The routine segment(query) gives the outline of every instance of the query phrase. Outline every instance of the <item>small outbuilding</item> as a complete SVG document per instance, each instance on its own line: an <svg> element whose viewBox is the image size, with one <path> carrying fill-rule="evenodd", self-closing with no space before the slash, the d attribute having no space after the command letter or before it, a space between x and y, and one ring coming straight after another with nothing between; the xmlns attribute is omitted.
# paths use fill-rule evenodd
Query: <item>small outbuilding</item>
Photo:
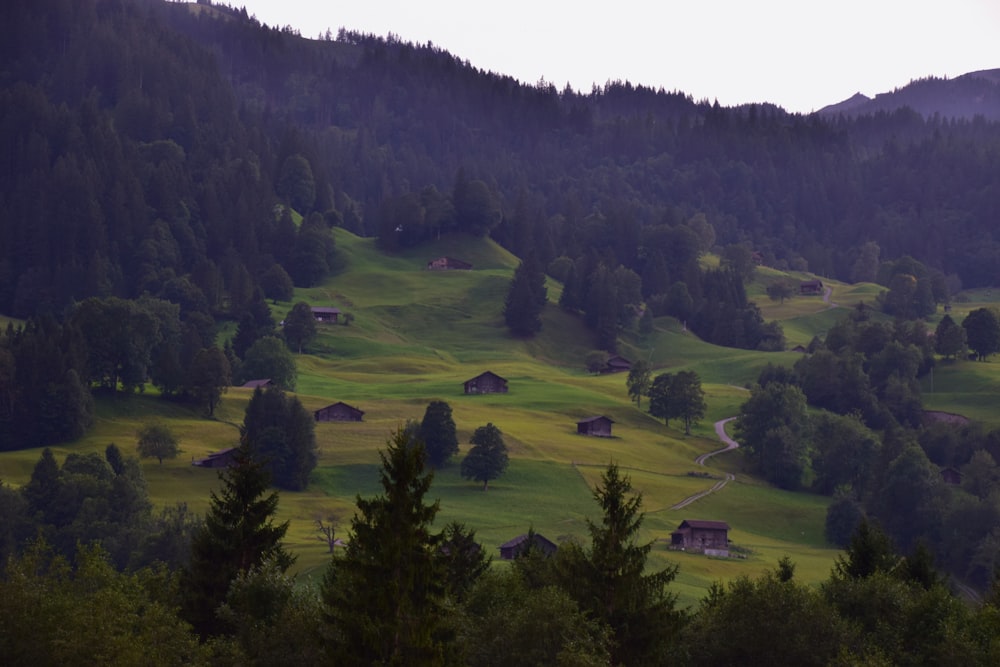
<svg viewBox="0 0 1000 667"><path fill-rule="evenodd" d="M464 394L472 394L508 393L508 381L500 376L491 371L487 371L475 377L464 382Z"/></svg>
<svg viewBox="0 0 1000 667"><path fill-rule="evenodd" d="M602 372L606 374L611 373L626 372L631 370L632 362L626 358L619 355L612 355L608 359Z"/></svg>
<svg viewBox="0 0 1000 667"><path fill-rule="evenodd" d="M729 541L728 536L729 525L723 521L701 520L683 520L676 531L671 532L671 547L688 551L696 551L715 555L728 556Z"/></svg>
<svg viewBox="0 0 1000 667"><path fill-rule="evenodd" d="M611 437L613 420L605 416L594 416L577 422L577 433L585 435L601 437Z"/></svg>
<svg viewBox="0 0 1000 667"><path fill-rule="evenodd" d="M532 543L538 549L547 556L551 556L558 549L557 545L540 534L534 533L530 536L534 539L529 543L529 534L523 534L499 546L500 554L501 560L512 560L526 551Z"/></svg>
<svg viewBox="0 0 1000 667"><path fill-rule="evenodd" d="M799 283L799 291L801 295L817 295L822 294L824 290L824 286L822 281L818 279L813 279L805 281Z"/></svg>
<svg viewBox="0 0 1000 667"><path fill-rule="evenodd" d="M427 270L471 270L474 266L467 262L457 259L445 256L436 258L427 262Z"/></svg>
<svg viewBox="0 0 1000 667"><path fill-rule="evenodd" d="M267 387L274 386L274 382L270 379L257 379L253 380L250 380L241 385L242 388L246 388L255 389L259 388L263 389Z"/></svg>
<svg viewBox="0 0 1000 667"><path fill-rule="evenodd" d="M235 454L238 449L237 447L232 447L211 453L205 458L192 461L192 465L197 467L212 468L225 468L230 466L233 462Z"/></svg>
<svg viewBox="0 0 1000 667"><path fill-rule="evenodd" d="M315 411L314 414L315 421L319 422L344 421L350 421L359 422L363 420L364 411L349 405L343 402L338 402Z"/></svg>
<svg viewBox="0 0 1000 667"><path fill-rule="evenodd" d="M341 312L339 308L331 307L312 307L311 310L316 321L324 323L337 323Z"/></svg>

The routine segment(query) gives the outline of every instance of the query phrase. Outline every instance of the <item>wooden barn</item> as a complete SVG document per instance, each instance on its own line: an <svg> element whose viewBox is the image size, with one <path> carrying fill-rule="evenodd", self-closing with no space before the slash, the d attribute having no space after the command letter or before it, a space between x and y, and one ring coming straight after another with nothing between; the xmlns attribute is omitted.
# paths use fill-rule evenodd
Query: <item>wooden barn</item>
<svg viewBox="0 0 1000 667"><path fill-rule="evenodd" d="M577 422L577 433L591 436L604 437L611 437L613 420L604 416L595 416Z"/></svg>
<svg viewBox="0 0 1000 667"><path fill-rule="evenodd" d="M472 394L508 393L508 381L491 371L487 371L464 382L464 394Z"/></svg>
<svg viewBox="0 0 1000 667"><path fill-rule="evenodd" d="M232 464L234 456L238 448L232 447L211 453L205 458L192 461L193 466L208 468L223 468L228 467Z"/></svg>
<svg viewBox="0 0 1000 667"><path fill-rule="evenodd" d="M714 555L728 555L728 533L729 527L727 523L721 521L699 520L683 520L676 531L671 532L671 547L680 549L705 552Z"/></svg>
<svg viewBox="0 0 1000 667"><path fill-rule="evenodd" d="M602 372L606 374L611 373L626 372L631 370L632 362L626 358L619 355L613 355L608 359Z"/></svg>
<svg viewBox="0 0 1000 667"><path fill-rule="evenodd" d="M338 308L332 307L312 307L311 310L316 321L324 323L337 323L341 312Z"/></svg>
<svg viewBox="0 0 1000 667"><path fill-rule="evenodd" d="M799 283L799 291L801 295L818 295L822 294L824 290L824 286L822 281L818 279L807 280Z"/></svg>
<svg viewBox="0 0 1000 667"><path fill-rule="evenodd" d="M343 402L337 402L315 411L314 414L315 421L320 422L343 421L349 421L360 422L365 412Z"/></svg>
<svg viewBox="0 0 1000 667"><path fill-rule="evenodd" d="M263 389L270 386L274 386L274 382L270 379L257 379L253 380L250 380L241 385L242 388L246 388L255 389L259 388Z"/></svg>
<svg viewBox="0 0 1000 667"><path fill-rule="evenodd" d="M474 266L467 262L446 256L433 259L427 262L427 270L471 270Z"/></svg>
<svg viewBox="0 0 1000 667"><path fill-rule="evenodd" d="M500 552L500 558L503 560L512 560L521 554L529 548L529 534L523 534L499 546ZM533 542L534 546L548 556L552 555L558 548L556 544L546 538L538 533L533 533Z"/></svg>

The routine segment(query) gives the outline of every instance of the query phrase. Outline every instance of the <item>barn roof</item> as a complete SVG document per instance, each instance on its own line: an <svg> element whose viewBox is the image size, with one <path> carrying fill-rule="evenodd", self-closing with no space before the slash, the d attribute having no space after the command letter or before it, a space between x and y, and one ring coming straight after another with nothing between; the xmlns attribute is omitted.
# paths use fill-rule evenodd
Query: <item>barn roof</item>
<svg viewBox="0 0 1000 667"><path fill-rule="evenodd" d="M341 312L339 308L333 307L311 307L311 312L315 313L324 314L338 314Z"/></svg>
<svg viewBox="0 0 1000 667"><path fill-rule="evenodd" d="M344 401L339 401L323 407L318 410L314 412L317 412L329 409L338 406L343 406L346 408L359 414L364 414L364 411L343 402Z"/></svg>
<svg viewBox="0 0 1000 667"><path fill-rule="evenodd" d="M246 388L255 388L268 386L274 383L270 379L256 379L254 380L250 380L244 383L241 387Z"/></svg>
<svg viewBox="0 0 1000 667"><path fill-rule="evenodd" d="M528 534L522 534L506 542L498 547L501 549L516 547L526 542L529 536ZM540 541L556 548L557 545L538 533L534 533L534 537L536 542Z"/></svg>
<svg viewBox="0 0 1000 667"><path fill-rule="evenodd" d="M709 520L683 520L678 529L686 527L704 529L728 530L730 528L726 522Z"/></svg>
<svg viewBox="0 0 1000 667"><path fill-rule="evenodd" d="M502 381L506 382L506 379L493 372L488 370L466 381L467 382L481 378L487 376L492 376Z"/></svg>
<svg viewBox="0 0 1000 667"><path fill-rule="evenodd" d="M601 420L607 420L608 422L615 423L613 419L602 415L599 415L591 417L578 421L577 424L581 424L590 423Z"/></svg>

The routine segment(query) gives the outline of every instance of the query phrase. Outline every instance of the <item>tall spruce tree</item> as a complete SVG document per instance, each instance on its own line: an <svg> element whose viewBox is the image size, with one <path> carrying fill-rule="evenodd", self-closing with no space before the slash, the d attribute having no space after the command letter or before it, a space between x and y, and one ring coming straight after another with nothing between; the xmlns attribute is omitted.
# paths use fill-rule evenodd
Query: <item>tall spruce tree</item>
<svg viewBox="0 0 1000 667"><path fill-rule="evenodd" d="M611 664L632 665L659 664L680 626L680 616L674 609L677 595L667 592L667 586L676 576L678 569L675 564L657 572L645 573L646 562L653 543L636 543L644 516L641 511L642 493L633 495L629 476L621 474L617 465L612 462L602 476L601 484L593 491L593 496L603 510L602 523L587 522L592 541L576 581L567 589L577 600L581 608L612 629L614 640Z"/></svg>
<svg viewBox="0 0 1000 667"><path fill-rule="evenodd" d="M270 478L262 463L255 460L248 445L244 442L237 451L232 465L219 475L223 485L220 494L211 493L210 507L202 527L192 540L191 563L182 576L184 616L202 636L215 635L224 632L226 628L216 615L216 610L225 600L230 586L239 574L270 560L284 573L296 559L286 551L282 541L288 529L288 521L276 526L273 521L278 507L278 492L268 492Z"/></svg>
<svg viewBox="0 0 1000 667"><path fill-rule="evenodd" d="M505 323L515 336L531 336L542 330L541 314L547 301L547 290L545 286L545 275L534 252L529 252L514 273L505 302L504 313Z"/></svg>
<svg viewBox="0 0 1000 667"><path fill-rule="evenodd" d="M439 509L438 503L428 504L424 501L434 474L425 470L425 451L422 444L412 441L407 431L401 429L395 432L380 455L382 464L380 478L383 494L370 499L357 498L358 514L353 518L347 546L343 553L335 555L324 579L322 593L333 636L332 654L337 665L421 665L442 664L443 646L438 635L444 616L442 605L445 593L444 566L440 556L441 534L431 532L431 525Z"/></svg>
<svg viewBox="0 0 1000 667"><path fill-rule="evenodd" d="M436 468L445 465L454 454L458 453L458 442L455 423L452 414L452 408L446 401L436 400L428 404L419 431L419 436L425 446L428 464Z"/></svg>
<svg viewBox="0 0 1000 667"><path fill-rule="evenodd" d="M302 490L307 486L310 473L316 466L318 458L313 415L306 410L297 397L287 395L277 387L269 387L265 390L256 389L246 409L242 430L243 438L254 454L269 470L276 487L292 490Z"/></svg>

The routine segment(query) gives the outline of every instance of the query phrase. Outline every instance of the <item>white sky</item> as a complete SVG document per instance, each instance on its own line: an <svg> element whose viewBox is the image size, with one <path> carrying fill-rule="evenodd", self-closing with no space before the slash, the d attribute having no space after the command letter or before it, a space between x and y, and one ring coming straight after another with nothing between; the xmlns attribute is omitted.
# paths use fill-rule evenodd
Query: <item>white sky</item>
<svg viewBox="0 0 1000 667"><path fill-rule="evenodd" d="M729 106L747 102L773 102L790 111L807 112L841 101L858 92L873 96L927 76L952 77L976 70L1000 68L1000 0L619 0L610 4L557 0L512 0L484 3L473 0L220 0L246 10L268 26L291 26L312 39L329 28L335 34L340 27L383 37L392 32L403 40L425 45L428 41L479 68L505 74L529 84L543 78L561 90L568 83L581 93L615 79L683 93Z"/></svg>

